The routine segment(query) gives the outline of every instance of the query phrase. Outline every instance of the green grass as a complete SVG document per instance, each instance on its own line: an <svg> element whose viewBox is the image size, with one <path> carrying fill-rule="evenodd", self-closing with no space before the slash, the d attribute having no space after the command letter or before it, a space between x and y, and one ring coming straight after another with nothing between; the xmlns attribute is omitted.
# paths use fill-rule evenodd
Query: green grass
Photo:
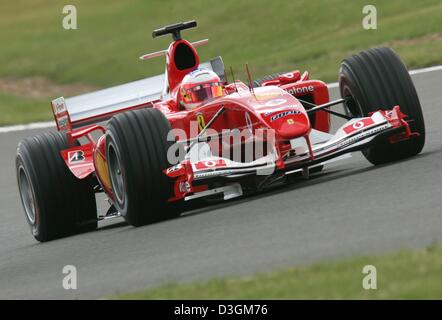
<svg viewBox="0 0 442 320"><path fill-rule="evenodd" d="M153 40L150 35L154 28L167 24L196 18L200 26L196 29L183 32L186 38L193 41L209 37L209 46L198 48L202 61L221 54L227 66L233 66L238 77L244 78L244 63L248 62L255 78L269 73L297 68L309 70L313 77L329 81L336 80L340 61L348 55L369 47L389 44L398 51L410 68L422 67L442 63L442 42L440 18L442 14L442 2L438 0L421 0L418 5L414 0L371 1L378 9L378 30L362 30L362 7L368 2L364 0L269 1L265 0L242 1L232 0L218 1L196 0L189 1L145 0L73 0L68 3L77 5L79 29L66 31L62 27L62 10L64 3L51 0L16 0L0 2L0 77L23 77L42 76L58 83L82 82L105 87L161 73L164 69L164 59L142 62L137 59L141 54L166 48L171 38L166 37ZM16 121L27 121L29 117L17 110ZM1 115L8 111L4 107L7 103L0 101ZM440 35L433 39L424 38L429 34ZM394 42L398 40L415 39L411 41Z"/></svg>
<svg viewBox="0 0 442 320"><path fill-rule="evenodd" d="M41 99L41 100L30 99L7 95L0 93L0 108L1 112L0 117L0 126L5 125L10 125L20 123L26 123L51 119L52 113L49 101Z"/></svg>
<svg viewBox="0 0 442 320"><path fill-rule="evenodd" d="M311 266L291 268L269 273L260 273L244 278L222 278L187 284L171 284L161 287L130 294L121 294L114 297L116 299L442 299L442 247L433 245L424 249L409 251L403 251L383 256L355 258L338 262L319 263ZM363 275L362 270L365 265L374 265L377 270L377 290L365 290L362 286Z"/></svg>

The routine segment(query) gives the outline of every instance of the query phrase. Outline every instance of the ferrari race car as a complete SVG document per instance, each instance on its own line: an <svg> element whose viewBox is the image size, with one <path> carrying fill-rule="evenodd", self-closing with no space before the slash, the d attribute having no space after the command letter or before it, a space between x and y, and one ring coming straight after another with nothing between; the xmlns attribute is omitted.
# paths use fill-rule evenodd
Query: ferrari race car
<svg viewBox="0 0 442 320"><path fill-rule="evenodd" d="M143 60L166 56L166 69L164 74L79 96L52 100L52 104L57 130L27 138L19 143L16 158L17 179L22 203L34 237L40 242L96 229L98 220L121 216L131 225L139 226L180 215L184 203L200 198L227 200L284 183L295 173L306 178L329 162L341 159L353 151L361 151L368 161L376 165L417 155L423 148L425 140L424 120L416 90L404 64L392 49L383 47L370 49L343 60L339 72L340 100L330 101L327 85L322 81L310 79L308 72L291 71L252 81L249 71L247 84L233 78L229 82L221 56L202 64L195 48L207 43L207 39L191 43L181 37L181 30L197 27L195 20L167 26L153 31L153 38L171 33L173 40L168 49L139 57ZM95 195L104 191L109 202L109 211L98 216ZM196 73L216 75L214 81L195 83L193 87L184 87ZM343 118L347 121L334 133L330 133L330 115ZM331 106L344 105L344 113L332 111ZM193 98L200 104L185 104Z"/></svg>

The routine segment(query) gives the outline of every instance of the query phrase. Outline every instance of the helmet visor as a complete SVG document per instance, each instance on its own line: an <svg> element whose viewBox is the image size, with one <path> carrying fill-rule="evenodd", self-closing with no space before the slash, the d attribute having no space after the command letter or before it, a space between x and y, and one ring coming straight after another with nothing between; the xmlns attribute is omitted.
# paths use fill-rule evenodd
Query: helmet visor
<svg viewBox="0 0 442 320"><path fill-rule="evenodd" d="M183 101L187 103L201 103L213 98L219 97L223 95L223 90L222 83L218 82L214 82L212 83L200 84L188 89L184 89Z"/></svg>

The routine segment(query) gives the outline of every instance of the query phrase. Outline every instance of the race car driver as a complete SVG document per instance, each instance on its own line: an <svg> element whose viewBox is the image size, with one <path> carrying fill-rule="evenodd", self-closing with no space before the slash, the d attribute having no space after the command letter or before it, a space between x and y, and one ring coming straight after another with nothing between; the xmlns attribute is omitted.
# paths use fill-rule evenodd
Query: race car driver
<svg viewBox="0 0 442 320"><path fill-rule="evenodd" d="M223 95L223 85L217 74L210 70L200 68L193 71L188 74L183 78L179 92L179 102L186 110L191 110L205 103L210 100Z"/></svg>

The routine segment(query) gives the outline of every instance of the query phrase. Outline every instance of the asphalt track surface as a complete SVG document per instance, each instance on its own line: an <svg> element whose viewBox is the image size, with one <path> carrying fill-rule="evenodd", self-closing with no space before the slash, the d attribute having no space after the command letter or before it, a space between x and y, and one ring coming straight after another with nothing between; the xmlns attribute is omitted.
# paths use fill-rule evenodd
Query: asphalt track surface
<svg viewBox="0 0 442 320"><path fill-rule="evenodd" d="M47 129L0 133L0 299L83 299L107 297L119 292L128 292L175 281L185 282L225 275L245 275L258 271L266 271L293 265L303 265L318 261L333 260L357 255L378 254L408 248L420 248L442 240L442 70L413 75L424 111L427 131L426 145L421 155L405 161L374 167L358 153L354 153L352 158L329 165L323 173L288 186L257 195L197 209L186 213L180 218L138 228L129 227L120 219L100 224L98 231L40 244L31 235L22 210L16 185L14 161L16 146L20 139ZM63 268L66 264L77 266L78 290L66 290L62 288ZM333 99L338 92L335 87L331 90ZM104 200L100 196L99 205L104 209Z"/></svg>

